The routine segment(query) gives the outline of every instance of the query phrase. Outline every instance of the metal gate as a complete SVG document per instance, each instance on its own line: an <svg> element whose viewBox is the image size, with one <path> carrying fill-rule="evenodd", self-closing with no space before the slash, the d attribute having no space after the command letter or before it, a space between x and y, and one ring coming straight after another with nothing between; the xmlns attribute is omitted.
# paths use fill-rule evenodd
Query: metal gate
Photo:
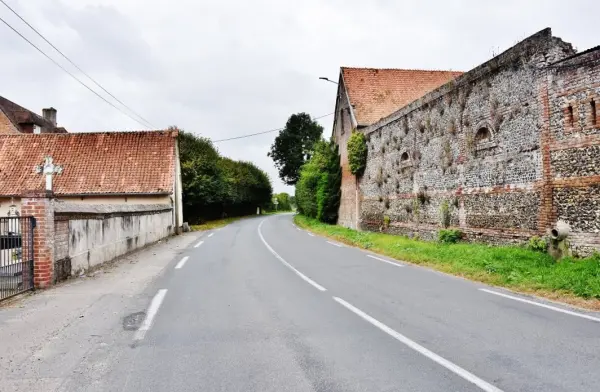
<svg viewBox="0 0 600 392"><path fill-rule="evenodd" d="M32 217L0 217L0 301L20 293L33 289L33 232L35 225L35 219Z"/></svg>

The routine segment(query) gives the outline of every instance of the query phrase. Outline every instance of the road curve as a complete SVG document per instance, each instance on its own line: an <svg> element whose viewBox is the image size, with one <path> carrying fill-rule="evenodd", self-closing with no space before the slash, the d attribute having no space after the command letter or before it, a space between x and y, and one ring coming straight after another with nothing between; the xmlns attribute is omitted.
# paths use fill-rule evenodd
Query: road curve
<svg viewBox="0 0 600 392"><path fill-rule="evenodd" d="M512 391L594 391L600 389L600 316L524 297L415 266L402 264L307 233L294 226L290 214L264 218L248 219L207 234L172 262L170 269L149 287L147 308L137 330L128 332L109 352L91 352L88 371L98 370L102 377L76 379L63 386L64 391L286 391L485 391L489 392Z"/></svg>

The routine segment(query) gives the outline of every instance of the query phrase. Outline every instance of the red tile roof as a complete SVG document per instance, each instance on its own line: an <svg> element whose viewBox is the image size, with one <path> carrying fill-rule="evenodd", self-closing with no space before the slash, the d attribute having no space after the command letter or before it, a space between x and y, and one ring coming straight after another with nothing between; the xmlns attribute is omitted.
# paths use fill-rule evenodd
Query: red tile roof
<svg viewBox="0 0 600 392"><path fill-rule="evenodd" d="M175 179L175 160L176 132L168 131L146 131L140 132L73 133L69 134L32 134L0 135L0 195L9 196L17 196L28 190L43 190L45 186L44 176L35 172L35 166L41 164L47 155L51 156L55 164L63 166L64 171L59 175L55 175L53 186L54 193L58 195L111 194L166 194L172 192Z"/></svg>
<svg viewBox="0 0 600 392"><path fill-rule="evenodd" d="M357 122L361 126L368 126L389 115L410 103L462 74L463 72L392 69L353 68L342 67L341 70L345 86L349 96L350 102L353 106Z"/></svg>
<svg viewBox="0 0 600 392"><path fill-rule="evenodd" d="M63 133L68 132L63 128L57 128L55 124L41 116L7 99L1 96L0 97L0 109L13 124L19 132L26 132L23 128L23 124L33 124L46 129L46 133Z"/></svg>

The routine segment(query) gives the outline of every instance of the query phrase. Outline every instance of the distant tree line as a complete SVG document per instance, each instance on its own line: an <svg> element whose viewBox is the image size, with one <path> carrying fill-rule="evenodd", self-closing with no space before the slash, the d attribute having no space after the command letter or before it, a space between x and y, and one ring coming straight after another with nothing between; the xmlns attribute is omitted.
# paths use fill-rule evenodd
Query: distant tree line
<svg viewBox="0 0 600 392"><path fill-rule="evenodd" d="M207 220L255 214L257 208L268 209L272 202L272 186L269 178L266 173L250 162L238 161L222 157L209 139L198 136L179 130L179 147L182 181L183 210L185 220L193 224L200 223Z"/></svg>

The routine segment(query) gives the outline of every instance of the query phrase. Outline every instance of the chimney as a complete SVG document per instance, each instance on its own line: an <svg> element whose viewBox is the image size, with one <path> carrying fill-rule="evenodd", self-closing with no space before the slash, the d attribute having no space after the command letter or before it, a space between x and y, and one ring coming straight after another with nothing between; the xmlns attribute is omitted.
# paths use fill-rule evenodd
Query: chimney
<svg viewBox="0 0 600 392"><path fill-rule="evenodd" d="M57 111L55 108L49 107L51 108L45 108L42 110L43 118L48 121L52 123L55 128L57 124L56 117L57 119Z"/></svg>

